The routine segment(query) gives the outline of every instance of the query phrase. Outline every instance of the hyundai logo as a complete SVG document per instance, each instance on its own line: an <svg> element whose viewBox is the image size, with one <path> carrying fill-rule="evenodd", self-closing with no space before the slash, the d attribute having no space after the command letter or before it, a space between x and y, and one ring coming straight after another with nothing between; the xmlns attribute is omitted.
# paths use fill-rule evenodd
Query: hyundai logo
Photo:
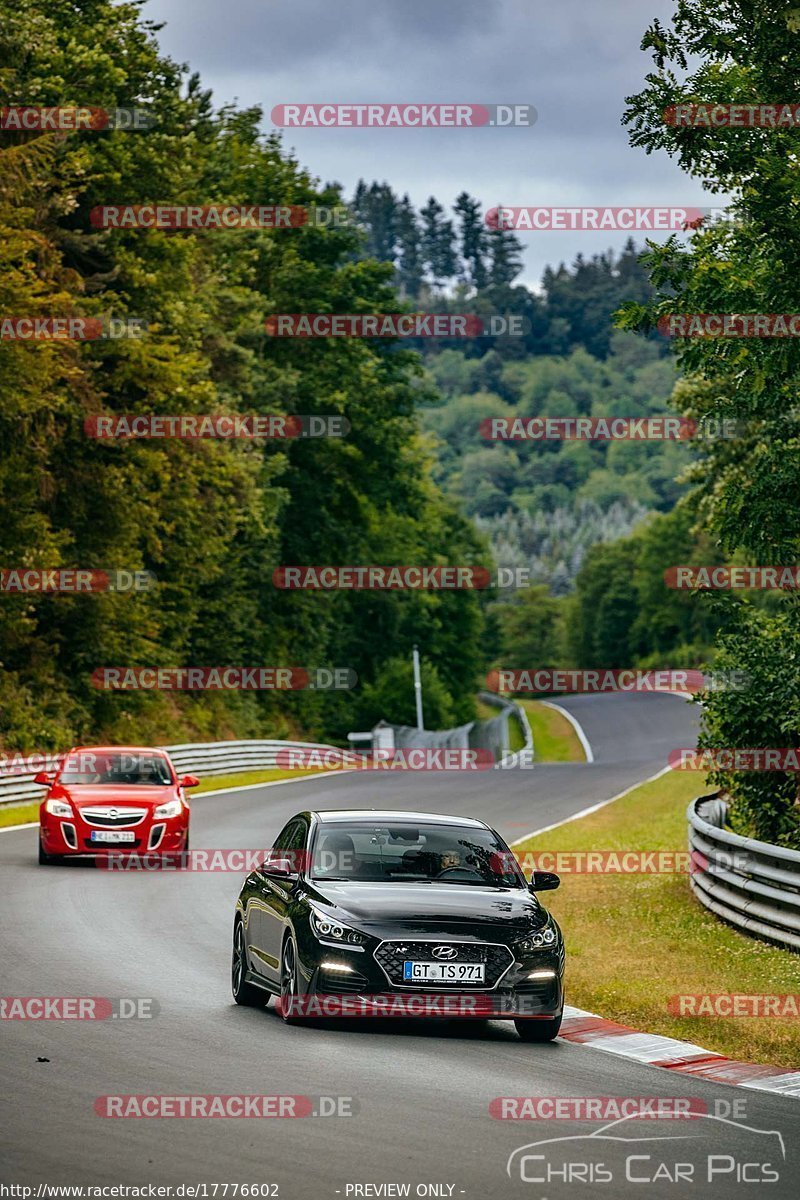
<svg viewBox="0 0 800 1200"><path fill-rule="evenodd" d="M434 947L432 953L435 958L441 960L451 960L457 958L458 952L455 947L443 945Z"/></svg>

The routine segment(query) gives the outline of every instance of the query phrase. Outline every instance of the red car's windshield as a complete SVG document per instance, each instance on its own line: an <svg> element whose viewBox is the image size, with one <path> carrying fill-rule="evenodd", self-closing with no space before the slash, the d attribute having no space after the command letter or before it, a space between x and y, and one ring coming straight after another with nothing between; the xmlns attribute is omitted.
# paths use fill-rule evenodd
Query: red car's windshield
<svg viewBox="0 0 800 1200"><path fill-rule="evenodd" d="M95 752L88 751L69 756L65 761L58 780L64 785L122 785L145 786L168 786L173 783L172 774L165 756L142 752Z"/></svg>

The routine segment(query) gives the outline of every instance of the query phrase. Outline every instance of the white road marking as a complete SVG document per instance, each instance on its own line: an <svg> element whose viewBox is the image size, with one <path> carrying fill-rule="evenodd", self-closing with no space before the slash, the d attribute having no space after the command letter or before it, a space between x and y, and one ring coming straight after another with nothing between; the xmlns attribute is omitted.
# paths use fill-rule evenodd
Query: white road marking
<svg viewBox="0 0 800 1200"><path fill-rule="evenodd" d="M595 761L593 751L590 743L579 721L564 707L554 702L550 701L540 700L541 704L558 712L572 725L580 742L586 758L586 762L590 764Z"/></svg>
<svg viewBox="0 0 800 1200"><path fill-rule="evenodd" d="M545 833L597 811L627 795L638 788L647 784L653 782L673 768L666 766L653 775L643 780L638 781L614 796L582 810L569 817L556 822L550 825L536 829L508 844L513 847L535 836Z"/></svg>

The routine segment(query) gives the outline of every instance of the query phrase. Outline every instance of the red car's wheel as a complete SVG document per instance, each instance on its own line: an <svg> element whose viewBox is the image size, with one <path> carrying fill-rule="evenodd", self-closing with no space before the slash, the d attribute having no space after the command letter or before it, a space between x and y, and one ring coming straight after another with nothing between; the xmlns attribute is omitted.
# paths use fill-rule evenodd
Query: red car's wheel
<svg viewBox="0 0 800 1200"><path fill-rule="evenodd" d="M38 843L38 861L40 865L54 865L60 863L62 860L62 856L54 855L48 855L43 848L41 833L40 832Z"/></svg>

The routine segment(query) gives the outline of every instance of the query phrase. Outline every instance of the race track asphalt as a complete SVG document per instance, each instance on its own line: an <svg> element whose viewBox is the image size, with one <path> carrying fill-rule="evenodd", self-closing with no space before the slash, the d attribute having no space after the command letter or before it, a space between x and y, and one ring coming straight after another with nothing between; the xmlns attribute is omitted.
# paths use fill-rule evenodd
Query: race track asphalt
<svg viewBox="0 0 800 1200"><path fill-rule="evenodd" d="M151 1020L3 1021L0 1150L3 1183L35 1185L195 1185L248 1184L276 1183L280 1200L308 1200L405 1194L379 1189L381 1184L409 1184L408 1195L549 1200L564 1196L730 1197L797 1196L800 1104L794 1099L692 1079L563 1041L541 1046L521 1044L511 1023L364 1021L286 1027L272 1009L239 1009L229 995L231 916L242 877L232 873L117 873L80 864L39 868L33 828L0 835L2 995L153 997L160 1010ZM267 848L289 815L304 808L388 807L482 816L511 840L596 804L664 768L669 749L691 744L696 709L671 696L607 695L563 701L583 724L597 761L480 773L358 773L196 798L192 803L192 847ZM659 1139L632 1143L587 1141L596 1123L495 1121L487 1108L494 1097L525 1096L658 1096L746 1102L746 1116L735 1127L717 1120L636 1122L615 1130L617 1137ZM294 1119L106 1119L92 1109L98 1095L277 1094L352 1097L356 1115ZM519 1155L507 1175L507 1159L518 1147L542 1139L578 1138L531 1151L520 1173ZM770 1161L781 1178L770 1184L737 1182L736 1174L759 1174ZM694 1165L694 1182L670 1182L677 1161ZM705 1183L708 1154L716 1154L717 1182Z"/></svg>

